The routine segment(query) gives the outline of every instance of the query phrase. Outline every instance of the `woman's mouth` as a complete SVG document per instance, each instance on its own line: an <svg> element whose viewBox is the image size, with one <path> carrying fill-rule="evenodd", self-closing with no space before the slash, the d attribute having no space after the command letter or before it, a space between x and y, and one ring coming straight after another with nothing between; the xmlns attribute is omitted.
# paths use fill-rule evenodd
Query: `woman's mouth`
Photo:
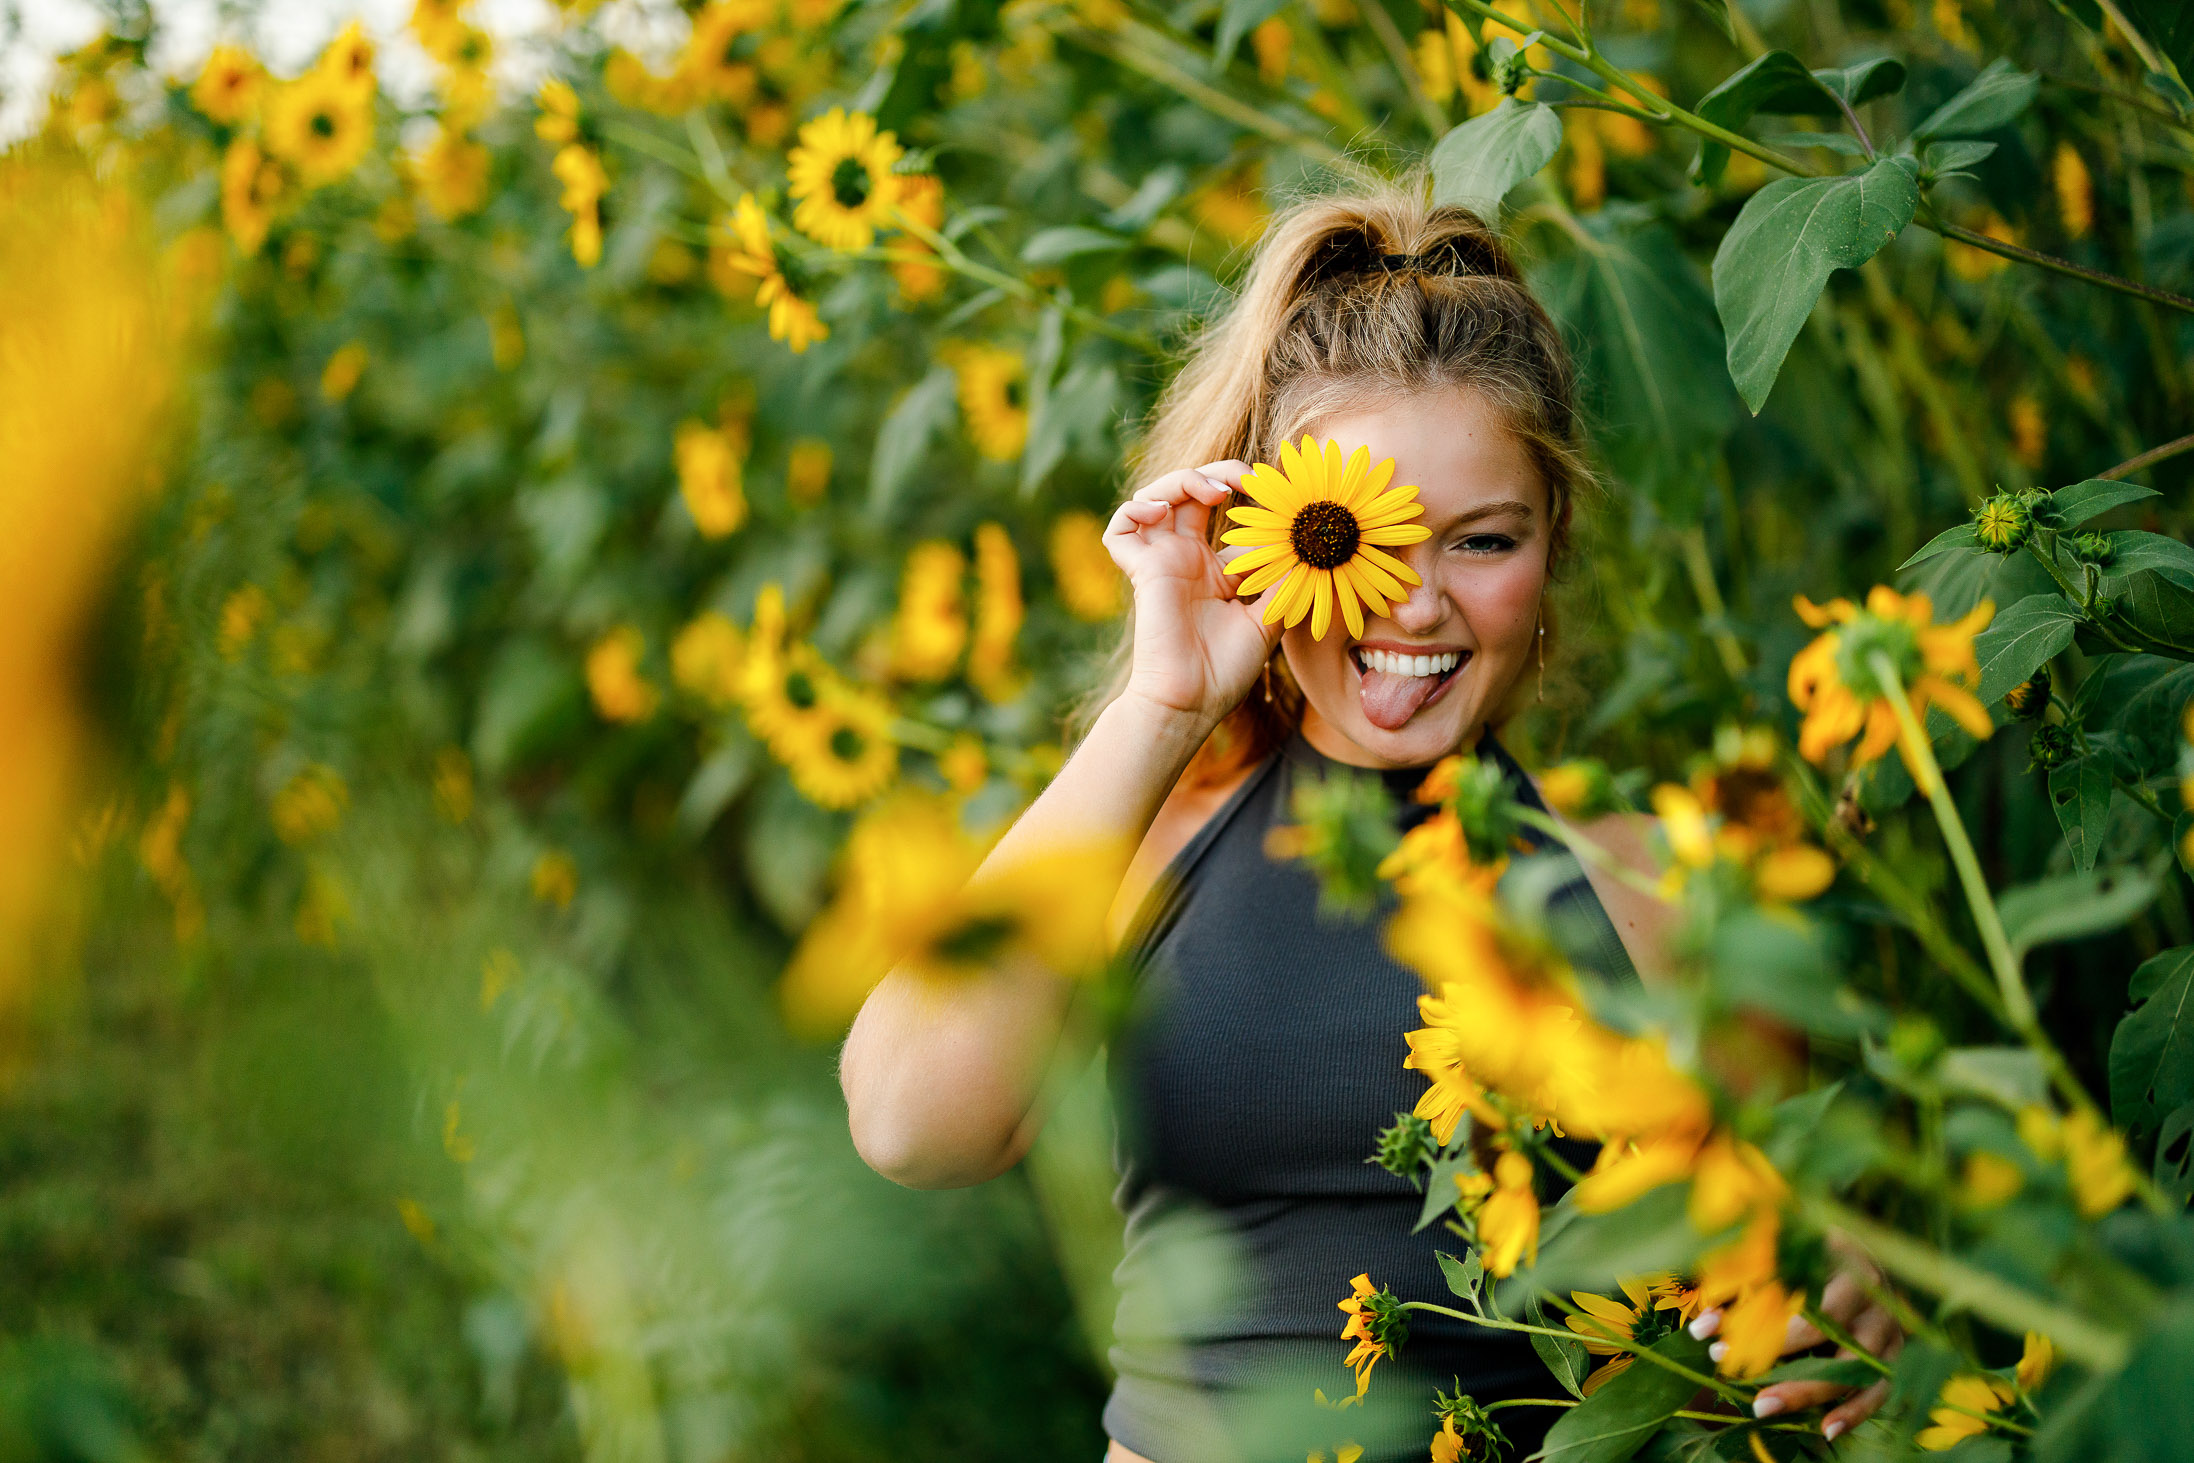
<svg viewBox="0 0 2194 1463"><path fill-rule="evenodd" d="M1350 660L1360 676L1359 690L1365 718L1382 730L1398 730L1421 708L1441 695L1471 658L1470 650L1442 650L1417 653L1356 645L1350 648Z"/></svg>

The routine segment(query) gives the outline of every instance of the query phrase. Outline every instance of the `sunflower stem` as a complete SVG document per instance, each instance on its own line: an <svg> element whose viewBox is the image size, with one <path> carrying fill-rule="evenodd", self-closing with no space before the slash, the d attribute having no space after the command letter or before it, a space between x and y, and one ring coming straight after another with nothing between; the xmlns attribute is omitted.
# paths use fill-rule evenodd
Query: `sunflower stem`
<svg viewBox="0 0 2194 1463"><path fill-rule="evenodd" d="M1646 1361L1685 1378L1733 1403L1742 1404L1749 1400L1740 1389L1713 1376L1699 1372L1651 1349L1628 1341L1614 1341L1616 1345ZM1411 1301L1401 1303L1401 1310L1417 1310L1446 1316L1489 1328L1546 1336L1573 1343L1578 1340L1577 1333L1568 1329L1557 1329L1473 1314L1428 1302Z"/></svg>
<svg viewBox="0 0 2194 1463"><path fill-rule="evenodd" d="M1483 1410L1490 1412L1504 1408L1524 1406L1567 1408L1578 1406L1576 1399L1524 1398L1522 1399L1506 1399L1485 1405Z"/></svg>
<svg viewBox="0 0 2194 1463"><path fill-rule="evenodd" d="M993 286L1027 303L1058 303L1065 315L1085 328L1160 359L1167 355L1163 345L1148 335L1122 327L1080 305L1060 301L1024 278L973 261L952 240L920 223L902 216L901 227L935 251L934 257L874 250L859 251L860 256L876 256L941 264L955 272Z"/></svg>
<svg viewBox="0 0 2194 1463"><path fill-rule="evenodd" d="M1829 1318L1816 1307L1808 1306L1801 1311L1805 1319L1830 1340L1851 1352L1855 1358L1862 1361L1881 1375L1890 1375L1893 1369L1880 1358L1859 1343L1850 1332Z"/></svg>
<svg viewBox="0 0 2194 1463"><path fill-rule="evenodd" d="M1545 833L1561 842L1582 861L1594 865L1627 887L1666 903L1674 902L1658 882L1639 873L1622 862L1595 841L1548 814L1535 809L1519 806L1514 810L1518 821Z"/></svg>

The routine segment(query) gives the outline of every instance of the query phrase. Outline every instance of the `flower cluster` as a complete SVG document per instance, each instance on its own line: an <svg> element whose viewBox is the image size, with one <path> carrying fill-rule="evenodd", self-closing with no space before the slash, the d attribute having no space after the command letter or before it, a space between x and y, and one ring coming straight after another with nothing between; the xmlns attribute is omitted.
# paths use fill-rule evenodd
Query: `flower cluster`
<svg viewBox="0 0 2194 1463"><path fill-rule="evenodd" d="M1819 763L1855 737L1861 738L1851 758L1855 766L1872 762L1899 741L1897 720L1876 662L1885 657L1923 727L1928 707L1937 706L1974 737L1989 737L1994 724L1974 693L1981 679L1972 639L1993 618L1993 604L1985 600L1955 623L1935 624L1931 599L1921 592L1906 596L1879 584L1868 595L1863 609L1842 598L1820 607L1800 595L1795 602L1798 614L1810 627L1825 631L1793 659L1787 681L1791 701L1804 715L1798 747L1808 761Z"/></svg>

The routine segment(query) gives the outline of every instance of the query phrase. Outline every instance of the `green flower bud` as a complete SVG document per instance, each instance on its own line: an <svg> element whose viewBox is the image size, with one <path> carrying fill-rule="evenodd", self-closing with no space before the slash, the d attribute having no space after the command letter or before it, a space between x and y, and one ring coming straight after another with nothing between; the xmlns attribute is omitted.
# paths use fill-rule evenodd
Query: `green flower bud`
<svg viewBox="0 0 2194 1463"><path fill-rule="evenodd" d="M1395 1122L1379 1134L1377 1152L1368 1160L1398 1177L1411 1178L1430 1157L1435 1147L1429 1122L1413 1114L1397 1113Z"/></svg>
<svg viewBox="0 0 2194 1463"><path fill-rule="evenodd" d="M1977 534L1983 547L1998 553L2011 553L2026 544L2033 527L2033 514L2024 493L2000 492L1986 499L1976 512L1974 520Z"/></svg>
<svg viewBox="0 0 2194 1463"><path fill-rule="evenodd" d="M2071 729L2058 724L2044 723L2035 727L2029 746L2030 770L2048 772L2070 760L2077 752L2077 744Z"/></svg>
<svg viewBox="0 0 2194 1463"><path fill-rule="evenodd" d="M2047 669L2037 670L2032 677L2016 686L2006 696L2006 706L2012 715L2024 719L2037 719L2045 712L2050 702L2051 680Z"/></svg>
<svg viewBox="0 0 2194 1463"><path fill-rule="evenodd" d="M2112 557L2112 548L2109 535L2098 532L2085 532L2074 536L2070 542L2073 553L2082 561L2102 566L2109 565Z"/></svg>

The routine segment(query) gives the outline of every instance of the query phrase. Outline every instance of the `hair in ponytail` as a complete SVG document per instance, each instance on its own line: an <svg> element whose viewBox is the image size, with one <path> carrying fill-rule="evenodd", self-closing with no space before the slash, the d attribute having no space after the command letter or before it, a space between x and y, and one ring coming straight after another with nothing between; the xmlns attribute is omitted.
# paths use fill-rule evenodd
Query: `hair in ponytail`
<svg viewBox="0 0 2194 1463"><path fill-rule="evenodd" d="M1578 440L1573 369L1558 329L1523 282L1495 233L1466 208L1431 206L1420 183L1304 200L1271 222L1233 307L1211 325L1161 399L1133 462L1140 475L1222 460L1273 461L1279 445L1320 421L1426 392L1468 387L1500 413L1541 474L1549 510L1551 568L1567 550L1573 499L1592 479ZM1277 655L1263 681L1221 725L1188 774L1192 780L1218 777L1261 758L1299 726L1303 700ZM1213 512L1210 531L1214 547L1226 525L1224 510Z"/></svg>

